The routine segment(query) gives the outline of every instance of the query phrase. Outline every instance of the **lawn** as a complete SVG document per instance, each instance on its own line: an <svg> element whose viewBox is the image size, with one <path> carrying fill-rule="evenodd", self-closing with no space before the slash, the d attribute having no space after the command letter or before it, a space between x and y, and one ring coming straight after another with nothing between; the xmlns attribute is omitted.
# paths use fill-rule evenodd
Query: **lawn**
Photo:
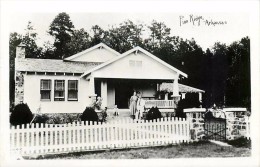
<svg viewBox="0 0 260 167"><path fill-rule="evenodd" d="M227 147L218 145L208 142L195 142L197 143L187 144L173 145L156 147L142 148L131 149L117 150L111 150L95 152L89 152L73 153L54 155L47 155L38 157L35 159L53 159L57 160L66 159L138 159L161 158L165 159L174 158L194 158L217 157L249 157L251 154L251 149L247 147Z"/></svg>

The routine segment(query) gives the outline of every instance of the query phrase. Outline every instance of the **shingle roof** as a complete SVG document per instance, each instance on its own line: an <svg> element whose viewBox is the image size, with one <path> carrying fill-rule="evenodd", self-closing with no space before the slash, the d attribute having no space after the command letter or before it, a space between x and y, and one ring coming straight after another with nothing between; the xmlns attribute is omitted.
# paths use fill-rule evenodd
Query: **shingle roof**
<svg viewBox="0 0 260 167"><path fill-rule="evenodd" d="M192 87L186 85L180 84L178 84L179 88L179 92L184 93L197 93L201 92L203 93L206 91L203 91L203 90ZM173 83L162 83L160 87L160 91L164 91L171 92L173 91Z"/></svg>
<svg viewBox="0 0 260 167"><path fill-rule="evenodd" d="M84 62L73 62L60 60L52 59L34 59L30 58L22 59L16 58L15 61L15 68L17 71L21 71L44 72L56 72L75 73L82 73L95 67L102 63Z"/></svg>

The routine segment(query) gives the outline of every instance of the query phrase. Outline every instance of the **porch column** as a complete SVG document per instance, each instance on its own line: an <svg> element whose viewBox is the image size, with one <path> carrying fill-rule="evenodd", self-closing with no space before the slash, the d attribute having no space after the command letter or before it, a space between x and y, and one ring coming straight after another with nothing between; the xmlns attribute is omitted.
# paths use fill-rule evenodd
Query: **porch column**
<svg viewBox="0 0 260 167"><path fill-rule="evenodd" d="M168 100L168 93L165 93L165 100Z"/></svg>
<svg viewBox="0 0 260 167"><path fill-rule="evenodd" d="M202 101L202 94L203 93L199 92L199 101Z"/></svg>
<svg viewBox="0 0 260 167"><path fill-rule="evenodd" d="M92 97L96 97L95 90L94 77L90 76L89 79L89 90L88 88L89 92L89 97L92 98L93 101L95 99Z"/></svg>
<svg viewBox="0 0 260 167"><path fill-rule="evenodd" d="M107 82L105 81L101 81L101 90L102 104L102 108L108 107L107 106L107 95L108 97L107 90Z"/></svg>
<svg viewBox="0 0 260 167"><path fill-rule="evenodd" d="M179 75L178 73L176 77L173 81L173 96L172 94L173 100L177 103L179 101L180 97L179 93L179 89L178 82Z"/></svg>
<svg viewBox="0 0 260 167"><path fill-rule="evenodd" d="M185 99L185 97L186 93L181 93L181 99Z"/></svg>

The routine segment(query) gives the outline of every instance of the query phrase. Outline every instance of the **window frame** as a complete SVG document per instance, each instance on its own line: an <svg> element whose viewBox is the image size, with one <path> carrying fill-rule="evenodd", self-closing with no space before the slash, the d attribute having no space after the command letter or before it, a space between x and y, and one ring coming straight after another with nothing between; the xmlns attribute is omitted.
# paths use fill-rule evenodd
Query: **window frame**
<svg viewBox="0 0 260 167"><path fill-rule="evenodd" d="M54 80L54 101L65 101L65 80L63 79L64 80L60 79L56 80L58 79ZM57 82L60 82L58 81L62 81L63 84L62 88L64 89L60 90L57 90L57 86L56 88ZM63 92L63 96L62 97L60 96L61 97L56 97L55 94L57 92Z"/></svg>
<svg viewBox="0 0 260 167"><path fill-rule="evenodd" d="M52 86L52 80L50 79L41 79L40 82L40 100L43 101L51 101L52 97L51 99L52 95L51 93L52 91L51 92ZM50 93L49 94L49 99L43 99L42 97L42 93L43 91L46 92ZM43 87L43 83L42 82L44 81L48 81L48 89L44 89Z"/></svg>
<svg viewBox="0 0 260 167"><path fill-rule="evenodd" d="M67 95L67 100L70 101L78 101L78 82L79 84L78 80L68 80ZM73 99L69 97L70 91L75 92L76 92L77 98ZM74 82L73 81L77 84L76 85L74 89L72 88L70 88L70 82Z"/></svg>

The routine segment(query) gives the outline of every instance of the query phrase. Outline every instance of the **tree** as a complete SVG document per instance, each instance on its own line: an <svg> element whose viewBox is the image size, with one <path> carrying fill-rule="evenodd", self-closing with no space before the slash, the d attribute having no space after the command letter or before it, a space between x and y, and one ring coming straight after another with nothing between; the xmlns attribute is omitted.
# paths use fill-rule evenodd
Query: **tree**
<svg viewBox="0 0 260 167"><path fill-rule="evenodd" d="M228 64L229 68L227 82L227 95L226 99L227 101L227 105L232 106L239 106L244 105L242 106L250 107L250 95L251 97L250 90L251 92L250 85L250 41L248 37L244 37L246 38L243 38L239 41L233 42L228 48L228 53L227 51L228 59Z"/></svg>
<svg viewBox="0 0 260 167"><path fill-rule="evenodd" d="M93 46L98 44L104 41L104 40L108 34L108 32L104 31L100 26L96 25L94 25L94 27L93 25L91 29L93 32L93 36L91 36L91 39L90 46Z"/></svg>
<svg viewBox="0 0 260 167"><path fill-rule="evenodd" d="M42 48L38 47L36 43L37 37L38 34L34 31L36 30L34 29L32 24L31 21L29 21L26 30L25 28L26 33L23 37L22 40L22 42L25 46L25 52L26 58L40 58Z"/></svg>
<svg viewBox="0 0 260 167"><path fill-rule="evenodd" d="M213 46L212 69L212 99L216 104L221 106L221 105L225 104L225 99L226 93L225 95L226 89L226 84L228 69L227 47L225 44L222 44L218 42Z"/></svg>
<svg viewBox="0 0 260 167"><path fill-rule="evenodd" d="M151 44L153 48L156 47L160 47L163 41L164 43L165 41L165 40L170 34L171 29L166 26L165 23L161 22L156 22L158 21L153 20L151 26L148 26L148 27L151 32L150 36L151 42Z"/></svg>
<svg viewBox="0 0 260 167"><path fill-rule="evenodd" d="M67 47L66 47L69 42L71 41L71 37L73 33L74 26L70 19L70 17L67 13L63 12L61 13L59 13L52 22L50 26L50 28L48 32L50 35L54 36L55 39L54 44L55 49L54 53L56 59L61 59L65 57L69 56L69 51Z"/></svg>
<svg viewBox="0 0 260 167"><path fill-rule="evenodd" d="M142 45L142 41L141 34L142 36L143 26L140 24L134 24L132 21L128 20L122 23L117 27L112 26L108 31L108 35L106 37L105 41L108 45L116 50L121 53L122 53L136 46L140 46Z"/></svg>
<svg viewBox="0 0 260 167"><path fill-rule="evenodd" d="M67 44L68 50L70 51L70 55L72 55L82 51L90 47L90 37L88 33L87 33L83 28L79 30L75 30L73 33L72 38L71 36L71 41L68 43Z"/></svg>
<svg viewBox="0 0 260 167"><path fill-rule="evenodd" d="M46 41L48 42L44 42L43 47L43 48L41 56L42 59L55 59L55 47L53 46L54 45L49 42L51 41Z"/></svg>

